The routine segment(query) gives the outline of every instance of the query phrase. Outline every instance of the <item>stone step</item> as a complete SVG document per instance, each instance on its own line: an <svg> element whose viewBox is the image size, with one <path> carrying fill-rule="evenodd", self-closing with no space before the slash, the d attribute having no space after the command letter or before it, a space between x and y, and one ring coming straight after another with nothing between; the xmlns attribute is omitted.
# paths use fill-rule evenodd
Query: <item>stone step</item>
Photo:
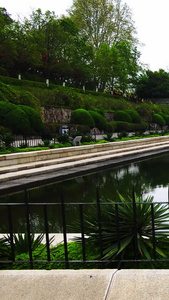
<svg viewBox="0 0 169 300"><path fill-rule="evenodd" d="M156 143L137 146L131 146L127 148L123 149L124 148L110 150L106 151L90 153L85 154L81 154L74 156L60 158L47 160L42 161L32 162L24 164L18 164L9 166L1 167L0 170L0 174L4 174L14 172L31 169L44 167L52 165L55 165L68 162L74 162L80 160L110 155L123 152L127 152L132 150L145 149L149 148L151 145L151 149L153 147L169 145L169 142L159 142L161 143Z"/></svg>
<svg viewBox="0 0 169 300"><path fill-rule="evenodd" d="M77 156L87 154L102 152L128 148L131 147L135 147L144 145L148 145L156 143L165 143L169 142L169 136L160 136L162 137L147 138L143 139L139 139L124 141L95 144L82 146L53 149L38 151L24 152L9 154L4 154L0 155L0 168L23 164L41 162L56 159L61 159L61 158Z"/></svg>
<svg viewBox="0 0 169 300"><path fill-rule="evenodd" d="M92 156L88 155L84 158L84 156L83 155L80 159L76 157L75 157L73 161L61 161L51 165L47 165L39 167L29 168L31 169L25 169L13 172L2 174L0 176L0 182L8 181L9 180L16 179L44 174L57 171L81 166L94 164L105 161L112 160L116 158L124 157L128 156L133 157L134 155L143 153L148 152L152 152L155 150L169 149L169 143L154 143L154 144L137 147L130 147L127 149L118 149L118 151L112 151L112 153L109 152L111 151L104 151L104 155L96 155Z"/></svg>

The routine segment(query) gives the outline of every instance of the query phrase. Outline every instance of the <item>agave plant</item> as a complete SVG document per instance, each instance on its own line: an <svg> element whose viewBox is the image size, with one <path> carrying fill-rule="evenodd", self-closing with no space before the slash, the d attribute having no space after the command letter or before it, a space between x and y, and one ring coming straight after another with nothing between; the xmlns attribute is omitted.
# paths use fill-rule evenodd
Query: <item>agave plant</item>
<svg viewBox="0 0 169 300"><path fill-rule="evenodd" d="M0 238L0 260L4 260L9 258L10 256L10 246L8 242L5 238Z"/></svg>
<svg viewBox="0 0 169 300"><path fill-rule="evenodd" d="M134 199L129 197L126 200L122 195L118 193L119 197L119 201L117 205L110 199L107 204L101 204L100 217L98 222L98 212L96 208L91 209L91 212L84 216L84 223L86 242L90 244L93 248L98 248L101 239L102 245L103 255L102 259L106 259L110 260L119 258L119 254L124 259L131 258L131 254L134 254L134 247L136 250L139 258L144 258L151 259L152 248L159 254L165 257L165 255L158 247L154 247L155 243L153 241L158 242L165 237L169 236L169 211L167 205L153 203L153 197L148 197L144 200L134 195ZM76 239L80 241L80 238Z"/></svg>
<svg viewBox="0 0 169 300"><path fill-rule="evenodd" d="M28 234L26 233L23 234L19 233L17 234L13 234L13 241L15 254L20 255L18 254L27 253L29 252L29 243ZM41 253L44 249L45 249L46 245L43 245L43 247L40 247L42 243L43 237L44 239L44 234L42 234L38 235L35 239L35 236L32 232L30 235L30 240L31 250L34 251L38 249L38 247ZM7 242L11 244L11 239L9 235L8 235L6 239ZM54 237L53 237L49 240L49 244L51 244L53 240Z"/></svg>

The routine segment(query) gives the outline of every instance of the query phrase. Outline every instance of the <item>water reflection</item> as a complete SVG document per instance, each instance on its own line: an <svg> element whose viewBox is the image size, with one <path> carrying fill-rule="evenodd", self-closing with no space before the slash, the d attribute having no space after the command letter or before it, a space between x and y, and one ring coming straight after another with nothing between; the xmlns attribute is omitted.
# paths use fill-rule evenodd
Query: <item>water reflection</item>
<svg viewBox="0 0 169 300"><path fill-rule="evenodd" d="M79 218L79 207L75 204L79 202L84 203L92 203L96 201L96 189L98 186L101 200L105 202L109 199L118 200L117 190L125 197L128 195L132 196L133 188L138 196L143 196L144 199L147 196L153 196L155 202L168 201L169 169L169 155L165 155L128 164L99 172L75 178L62 182L58 182L34 188L29 190L29 203L58 203L57 206L48 207L49 228L50 232L58 232L62 231L61 224L61 210L60 203L62 190L65 203L75 203L74 206L66 205L66 220L67 224L71 224L74 220ZM26 226L24 207L15 207L12 211L12 215L15 231L26 231ZM36 229L36 232L42 232L44 229L43 214L43 209L33 205L31 208L31 226ZM15 194L1 197L0 201L8 203L16 202L20 203L24 202L24 190ZM7 215L6 208L1 208L0 229L1 232L8 231L7 224ZM86 205L84 209L86 213L91 207Z"/></svg>

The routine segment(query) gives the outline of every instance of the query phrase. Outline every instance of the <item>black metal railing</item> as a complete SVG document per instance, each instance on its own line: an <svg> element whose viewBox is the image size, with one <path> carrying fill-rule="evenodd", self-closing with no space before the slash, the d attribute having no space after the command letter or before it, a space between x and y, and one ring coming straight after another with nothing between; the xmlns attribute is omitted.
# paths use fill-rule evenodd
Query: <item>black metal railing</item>
<svg viewBox="0 0 169 300"><path fill-rule="evenodd" d="M0 203L0 212L1 216L0 220L0 229L2 233L1 240L4 236L8 235L10 254L7 259L2 258L2 251L4 251L4 246L0 247L0 264L1 268L8 268L7 266L13 267L14 265L19 264L29 263L29 269L37 268L37 263L43 263L55 265L62 264L61 266L67 269L80 266L86 268L86 266L101 268L107 268L112 267L121 268L131 266L135 268L139 268L141 263L146 269L149 263L154 263L156 264L164 262L169 264L169 255L164 257L159 257L157 254L157 244L159 236L158 232L159 228L157 228L155 223L154 208L157 203L146 203L142 202L136 203L134 193L133 196L133 201L124 203L118 202L115 203L111 202L106 203L101 201L98 190L96 194L96 201L91 203L65 203L62 193L60 196L60 201L53 203L33 203L29 202L29 191L25 189L24 198L24 202L20 203ZM123 251L118 252L120 253L110 259L106 257L104 251L105 225L102 219L103 215L102 213L105 207L109 205L110 211L114 206L114 222L110 226L115 226L115 230L117 238L117 248L120 250L121 246L121 217L120 213L121 207L127 205L130 211L130 205L133 214L134 234L133 242L130 249L133 254L127 257L123 256ZM148 205L151 222L150 226L152 246L151 256L141 256L138 242L139 236L139 226L137 212L137 205ZM53 258L52 253L53 249L50 243L50 238L51 232L54 237L56 232L51 231L51 222L48 213L55 210L60 211L60 234L62 234L63 239L64 259L57 259ZM98 238L97 249L97 253L96 257L91 257L87 254L86 249L89 242L88 237L89 231L86 232L86 222L85 218L92 209L91 208L95 209L97 217L97 234ZM43 230L45 241L44 243L46 252L45 257L38 259L34 257L32 240L31 235L35 233L39 233L36 226L35 217L33 210L36 206L36 211L41 211L41 223L43 223ZM78 220L73 220L70 227L71 212L72 207L76 212L76 218L78 215L79 225L79 232L75 232L79 234L81 251L81 257L76 259L69 258L68 239L70 228L73 229L73 224ZM15 242L13 234L26 233L28 248L28 259L17 259ZM14 224L14 218L21 210L23 221L22 228L18 225ZM167 206L167 203L158 203L159 206ZM5 228L4 225L2 216L5 216ZM166 229L168 227L166 219Z"/></svg>

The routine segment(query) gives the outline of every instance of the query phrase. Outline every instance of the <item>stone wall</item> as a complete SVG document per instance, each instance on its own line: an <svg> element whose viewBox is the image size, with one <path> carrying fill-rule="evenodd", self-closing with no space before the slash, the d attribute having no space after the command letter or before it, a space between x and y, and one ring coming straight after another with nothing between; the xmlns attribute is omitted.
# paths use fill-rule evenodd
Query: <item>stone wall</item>
<svg viewBox="0 0 169 300"><path fill-rule="evenodd" d="M41 115L44 123L58 123L65 124L70 123L72 110L68 108L64 108L50 107L42 107L41 111ZM107 122L113 121L113 117L114 113L112 112L107 112L105 115L105 117Z"/></svg>
<svg viewBox="0 0 169 300"><path fill-rule="evenodd" d="M71 116L72 110L67 108L48 107L47 107L43 107L41 111L42 118L44 123L62 123L60 124L66 123L64 124L70 123Z"/></svg>

